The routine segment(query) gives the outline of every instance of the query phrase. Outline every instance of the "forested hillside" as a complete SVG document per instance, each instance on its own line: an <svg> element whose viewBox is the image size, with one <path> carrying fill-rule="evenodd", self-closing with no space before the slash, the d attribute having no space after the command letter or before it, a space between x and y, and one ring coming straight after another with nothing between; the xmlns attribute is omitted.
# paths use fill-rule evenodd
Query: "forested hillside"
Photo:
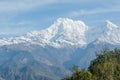
<svg viewBox="0 0 120 80"><path fill-rule="evenodd" d="M89 66L88 70L82 69L84 70L80 70L77 66L75 66L72 68L73 72L73 73L70 77L69 75L67 76L63 79L61 80L120 80L120 49L108 50L110 49L106 49L102 51L96 56L97 58L92 61L91 62L90 66Z"/></svg>

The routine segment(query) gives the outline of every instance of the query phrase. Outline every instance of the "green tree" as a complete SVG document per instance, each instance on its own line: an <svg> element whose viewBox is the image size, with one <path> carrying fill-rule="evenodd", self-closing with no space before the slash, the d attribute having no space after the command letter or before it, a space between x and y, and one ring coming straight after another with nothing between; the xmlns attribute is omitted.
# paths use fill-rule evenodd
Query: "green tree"
<svg viewBox="0 0 120 80"><path fill-rule="evenodd" d="M83 69L84 70L79 70L77 66L74 66L72 70L73 70L73 74L70 76L68 76L62 80L120 80L120 49L115 48L114 50L105 49L103 50L98 54L97 55L95 60L94 58L93 62L92 60L90 65L88 69L89 70L85 70Z"/></svg>
<svg viewBox="0 0 120 80"><path fill-rule="evenodd" d="M97 58L91 62L91 64L89 68L89 71L92 73L95 80L120 80L120 50L116 48L117 49L112 50L106 49L108 50L101 51L101 54L97 55Z"/></svg>
<svg viewBox="0 0 120 80"><path fill-rule="evenodd" d="M73 72L72 76L68 77L70 76L68 76L61 80L94 80L92 78L92 74L88 71L84 69L82 70L78 70L80 69L76 66L73 66L72 70Z"/></svg>

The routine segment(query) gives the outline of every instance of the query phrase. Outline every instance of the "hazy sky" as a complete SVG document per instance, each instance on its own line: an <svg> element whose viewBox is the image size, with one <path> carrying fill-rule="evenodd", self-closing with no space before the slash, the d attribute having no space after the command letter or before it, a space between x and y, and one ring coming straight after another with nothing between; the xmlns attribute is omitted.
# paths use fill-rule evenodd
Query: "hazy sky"
<svg viewBox="0 0 120 80"><path fill-rule="evenodd" d="M118 25L120 25L120 0L0 0L0 35L5 34L5 35L12 34L17 34L15 35L23 34L29 31L35 30L39 30L50 26L57 18L70 18L74 20L80 20L84 21L87 25L92 26L100 24L106 20L109 20L113 22Z"/></svg>

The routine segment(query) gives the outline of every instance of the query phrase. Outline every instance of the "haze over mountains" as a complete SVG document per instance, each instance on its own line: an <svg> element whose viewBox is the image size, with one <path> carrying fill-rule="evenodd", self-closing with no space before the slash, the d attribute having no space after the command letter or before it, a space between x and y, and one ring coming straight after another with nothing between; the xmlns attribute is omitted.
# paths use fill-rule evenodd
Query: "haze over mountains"
<svg viewBox="0 0 120 80"><path fill-rule="evenodd" d="M33 31L26 33L26 34L19 37L5 38L0 39L0 67L1 65L0 72L0 76L1 78L6 80L9 76L10 80L17 80L24 79L18 74L24 73L24 74L30 71L31 71L31 75L35 75L28 80L54 80L59 79L65 75L67 72L68 74L70 69L73 65L77 65L81 68L87 68L91 60L95 59L95 51L99 50L104 47L110 47L108 48L112 49L115 47L120 47L120 27L107 20L106 22L101 25L93 27L89 27L89 25L87 25L82 21L75 21L71 19L65 18L60 18L52 24L49 28L43 30L37 31ZM6 74L6 69L7 69L14 73L10 73ZM11 77L11 75L14 75L19 76L19 79L16 79L16 77ZM24 68L27 72L22 71Z"/></svg>

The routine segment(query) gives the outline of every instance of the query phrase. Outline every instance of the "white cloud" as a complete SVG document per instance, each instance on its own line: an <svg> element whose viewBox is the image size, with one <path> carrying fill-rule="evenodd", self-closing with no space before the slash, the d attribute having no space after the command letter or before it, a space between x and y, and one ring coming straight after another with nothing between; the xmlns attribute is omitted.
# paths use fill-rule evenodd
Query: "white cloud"
<svg viewBox="0 0 120 80"><path fill-rule="evenodd" d="M22 11L29 10L39 6L41 7L42 6L56 2L56 0L13 0L7 1L9 0L5 1L0 1L0 12L4 13L7 12L14 12L19 11L17 12Z"/></svg>
<svg viewBox="0 0 120 80"><path fill-rule="evenodd" d="M85 2L96 1L94 0L79 0L81 1L76 0L72 1L74 0L3 0L1 1L0 2L0 13L3 12L1 13L10 12L17 12L21 11L30 10L34 8L39 7L45 6L49 4L56 3L74 3L78 2L76 3L81 2L79 3Z"/></svg>
<svg viewBox="0 0 120 80"><path fill-rule="evenodd" d="M113 7L102 8L98 8L90 10L85 10L73 11L67 15L71 16L69 17L76 17L84 15L88 15L97 14L105 13L116 12L120 12L120 6L111 6Z"/></svg>

